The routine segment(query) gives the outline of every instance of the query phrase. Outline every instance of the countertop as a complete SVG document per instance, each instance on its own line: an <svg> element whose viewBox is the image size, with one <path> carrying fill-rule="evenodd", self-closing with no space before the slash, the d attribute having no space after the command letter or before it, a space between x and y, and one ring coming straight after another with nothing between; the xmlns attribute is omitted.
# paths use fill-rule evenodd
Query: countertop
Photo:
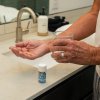
<svg viewBox="0 0 100 100"><path fill-rule="evenodd" d="M0 100L31 100L47 91L48 90L53 87L60 83L66 79L72 76L76 73L85 68L87 66L73 64L67 63L69 64L58 64L55 66L47 70L47 78L46 83L42 84L38 82L38 73L37 69L30 65L19 62L12 60L8 57L4 56L3 53L9 51L9 46L14 45L15 39L7 39L9 40L1 41L0 44Z"/></svg>

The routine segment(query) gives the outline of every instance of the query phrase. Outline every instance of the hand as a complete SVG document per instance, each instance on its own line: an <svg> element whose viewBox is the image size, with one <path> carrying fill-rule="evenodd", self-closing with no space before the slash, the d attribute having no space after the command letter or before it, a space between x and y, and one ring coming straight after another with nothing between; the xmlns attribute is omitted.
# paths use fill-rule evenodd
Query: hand
<svg viewBox="0 0 100 100"><path fill-rule="evenodd" d="M46 41L39 40L36 40L32 41L28 41L17 43L14 47L10 47L10 48L15 55L21 57L29 59L33 60L31 59L35 59L39 57L40 57L49 52L48 43L50 42Z"/></svg>
<svg viewBox="0 0 100 100"><path fill-rule="evenodd" d="M95 55L95 50L96 52L95 48L97 47L94 47L84 42L80 41L73 40L67 39L58 39L54 41L50 47L50 49L53 53L52 52L52 56L57 62L62 63L72 63L85 65L94 63L93 62L93 58ZM57 52L59 51L64 51L64 57L61 57L61 52Z"/></svg>

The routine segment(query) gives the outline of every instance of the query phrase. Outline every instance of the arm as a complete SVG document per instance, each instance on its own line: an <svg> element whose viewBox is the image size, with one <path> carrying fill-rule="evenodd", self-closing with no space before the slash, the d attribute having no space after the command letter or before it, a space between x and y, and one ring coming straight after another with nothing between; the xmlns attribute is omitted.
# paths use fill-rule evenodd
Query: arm
<svg viewBox="0 0 100 100"><path fill-rule="evenodd" d="M90 35L95 32L96 24L97 19L100 6L100 0L95 0L91 9L88 13L81 17L74 23L73 24L73 25L66 30L66 31L59 35L60 36L66 36L72 34L73 34L74 38L74 39L79 40L84 38Z"/></svg>
<svg viewBox="0 0 100 100"><path fill-rule="evenodd" d="M64 63L70 63L68 62L72 63L85 65L90 64L96 64L100 65L100 47L95 47L88 44L82 41L76 41L82 39L90 35L95 32L96 24L98 15L100 8L100 0L95 0L91 10L86 14L79 19L70 27L64 32L63 33L59 35L59 37L62 36L67 36L71 34L74 35L74 39L77 39L75 40L58 40L60 41L56 40L53 44L52 42L51 49L52 52L53 50L52 56L57 62ZM64 51L63 57L62 57L60 52L53 52L55 51Z"/></svg>

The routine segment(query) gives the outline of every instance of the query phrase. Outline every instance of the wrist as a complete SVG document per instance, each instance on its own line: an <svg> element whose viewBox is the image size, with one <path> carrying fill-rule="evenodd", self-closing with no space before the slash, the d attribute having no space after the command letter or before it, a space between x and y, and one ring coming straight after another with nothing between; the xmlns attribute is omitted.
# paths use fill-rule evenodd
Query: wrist
<svg viewBox="0 0 100 100"><path fill-rule="evenodd" d="M99 51L100 53L100 48L98 47L93 47L93 48L91 52L91 61L90 62L93 66L93 64L97 65L98 64L99 66L100 62L100 55Z"/></svg>
<svg viewBox="0 0 100 100"><path fill-rule="evenodd" d="M46 50L48 54L50 51L50 47L49 47L51 44L53 40L47 40L45 41L46 43L47 48L46 46L47 49L48 50Z"/></svg>

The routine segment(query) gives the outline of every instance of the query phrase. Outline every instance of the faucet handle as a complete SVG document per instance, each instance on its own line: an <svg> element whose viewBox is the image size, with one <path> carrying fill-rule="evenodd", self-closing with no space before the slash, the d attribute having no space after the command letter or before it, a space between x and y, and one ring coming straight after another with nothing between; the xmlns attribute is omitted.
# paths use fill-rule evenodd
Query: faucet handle
<svg viewBox="0 0 100 100"><path fill-rule="evenodd" d="M26 30L22 30L22 34L26 34L29 33L29 29L24 29Z"/></svg>
<svg viewBox="0 0 100 100"><path fill-rule="evenodd" d="M25 34L29 33L29 29L30 21L28 21L27 28L22 30L22 33Z"/></svg>
<svg viewBox="0 0 100 100"><path fill-rule="evenodd" d="M29 21L27 25L27 29L29 29L30 21Z"/></svg>

